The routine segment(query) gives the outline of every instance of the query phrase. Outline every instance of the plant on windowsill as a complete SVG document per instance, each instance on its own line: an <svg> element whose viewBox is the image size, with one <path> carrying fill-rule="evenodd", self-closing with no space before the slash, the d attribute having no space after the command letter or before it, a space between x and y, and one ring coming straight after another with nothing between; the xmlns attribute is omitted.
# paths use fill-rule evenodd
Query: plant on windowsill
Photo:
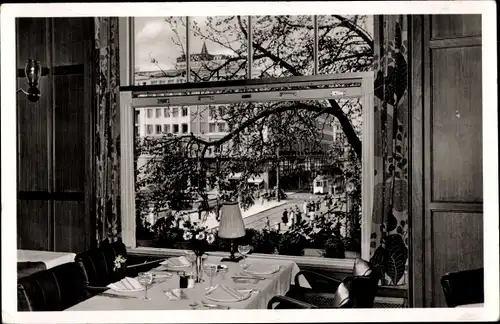
<svg viewBox="0 0 500 324"><path fill-rule="evenodd" d="M300 228L294 228L280 235L278 243L278 251L280 255L300 256L304 256L304 251L308 241L311 238L304 234Z"/></svg>

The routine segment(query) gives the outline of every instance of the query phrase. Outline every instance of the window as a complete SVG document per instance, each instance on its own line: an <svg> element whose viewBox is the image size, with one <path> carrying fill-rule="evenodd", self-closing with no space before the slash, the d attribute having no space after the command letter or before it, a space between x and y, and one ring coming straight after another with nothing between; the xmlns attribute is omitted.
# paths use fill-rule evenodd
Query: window
<svg viewBox="0 0 500 324"><path fill-rule="evenodd" d="M291 75L296 74L288 70L290 66L307 77L302 77L301 82L305 81L312 85L311 89L318 95L313 98L297 95L297 98L312 98L303 103L318 105L322 107L332 91L326 91L329 84L340 78L344 80L353 78L353 83L362 83L363 87L355 85L345 89L346 98L354 97L353 92L361 96L370 93L370 86L373 82L371 73L351 75L333 74L335 73L359 71L359 70L345 70L354 64L360 64L360 71L364 71L370 67L362 67L363 63L357 63L352 60L346 63L335 64L337 70L333 71L324 66L331 57L336 57L338 49L328 49L326 43L330 43L337 33L339 38L348 33L339 33L339 22L334 16L326 16L318 17L319 29L314 29L312 16L254 16L251 20L246 19L242 20L242 26L252 30L253 38L256 43L268 48L273 57L279 57L289 63L287 68L282 64L270 61L270 57L263 57L262 51L246 46L246 37L241 37L233 34L238 40L234 46L241 51L237 54L243 58L248 57L248 51L253 56L252 65L252 78L262 78L262 90L249 91L241 87L237 92L251 94L252 98L238 102L229 102L230 96L206 89L206 93L210 95L210 101L209 116L213 110L217 116L215 120L207 117L207 113L198 115L202 119L193 124L192 132L198 130L199 133L208 126L209 134L215 135L205 135L204 139L208 142L211 137L213 143L223 137L225 132L229 129L233 130L245 120L263 109L270 109L284 105L294 105L294 100L289 98L284 99L277 96L278 90L267 95L268 90L274 86L270 83L264 84L264 78L289 77L285 82L293 82L297 78ZM231 139L231 143L225 143L220 151L221 165L218 176L225 179L233 176L224 172L240 170L240 179L233 179L227 182L244 181L247 176L245 168L254 167L246 165L248 161L254 161L260 154L268 158L276 155L277 151L288 151L293 152L292 148L303 147L305 152L301 156L302 161L285 161L288 163L262 162L266 165L259 165L254 171L269 172L269 177L261 176L270 188L276 185L276 172L272 168L276 167L283 168L291 168L298 165L302 173L310 173L302 179L297 179L296 171L292 169L282 170L279 183L286 184L289 188L281 187L286 191L291 191L300 187L307 191L312 183L311 173L320 174L321 161L312 156L312 151L318 152L320 148L332 148L332 132L328 144L314 142L322 140L316 135L312 138L305 138L298 143L293 143L298 134L307 134L297 120L292 118L291 114L283 113L275 120L276 126L270 122L271 118L259 123L248 126L248 135L236 136ZM211 74L215 67L220 66L218 61L227 61L228 58L220 54L215 55L216 50L212 51L213 47L208 40L204 43L195 41L204 39L203 33L213 27L225 29L228 35L231 28L222 26L223 21L218 16L210 20L204 17L196 17L197 20L190 20L190 37L180 37L181 46L177 48L180 56L176 60L174 55L164 55L165 60L173 60L169 63L172 68L172 72L178 72L185 68L188 59L191 70L186 73L189 82L215 81L227 78L235 79L240 78L248 78L245 63L240 70L238 66L230 66L229 74ZM193 157L199 157L195 154L196 148L185 142L178 144L178 151L174 149L167 151L175 153L175 157L181 159L186 168L175 168L178 172L175 176L170 178L168 174L162 175L169 180L178 181L178 188L182 194L176 198L175 207L169 207L175 212L190 209L189 202L199 188L195 184L194 174L189 170L198 170L198 161L194 161ZM363 196L363 204L358 206L364 215L368 215L371 204L370 196L373 185L373 169L363 159L363 195L368 192L368 196ZM195 107L199 107L197 101L192 101L196 95L190 95L186 92L185 101L176 101L178 107L172 109L171 117L179 117L179 108L182 107L181 115L185 117L184 108L188 108L191 114L195 114ZM357 251L369 251L369 231L366 226L368 222L360 220L359 213L356 220L365 225L361 230L363 235L361 248L358 242ZM358 44L345 51L349 56L354 54L365 55L366 48L358 38L344 44ZM130 228L136 229L135 211L124 208L124 214L123 218L130 222ZM291 29L286 31L287 37L276 35L276 39L266 40L265 37L275 37L268 31L277 30L279 26ZM181 17L169 17L170 23L179 26L180 30L187 32ZM145 107L142 100L150 99L144 102L150 103L152 98L142 98L132 97L133 107ZM174 134L184 133L186 125L189 131L189 124L177 124L173 124L172 129ZM365 120L371 120L366 116L374 110L369 108L371 103L366 103L363 109L363 122L359 124L365 127ZM136 24L136 37L139 29L144 30L148 20L155 21L162 24L162 18L144 18L142 27ZM163 199L157 206L169 205L163 203L169 198L159 192L153 194L149 199ZM247 116L240 119L230 116L236 112L243 111L249 112ZM363 145L363 156L370 156L369 151L365 151L371 145ZM329 73L323 77L308 78L307 75L318 74ZM224 114L228 117L229 124L223 123L219 117ZM210 146L207 150L208 154L216 151L217 147ZM361 133L362 141L370 140L370 136ZM307 243L323 247L319 239L313 243ZM286 89L292 88L291 84L279 85ZM140 206L137 199L143 199L135 194L136 206ZM135 193L133 185L130 189L131 198ZM366 51L367 62L369 63L371 54ZM156 168L156 170L174 170L174 168ZM179 141L183 141L183 136L172 137ZM310 119L310 125L315 125L318 121ZM280 135L280 141L269 140ZM290 251L278 251L282 254L294 253ZM347 203L339 201L340 206L346 207ZM136 54L140 53L140 48L134 48ZM232 151L232 147L239 147L239 151ZM170 159L164 159L163 163L171 163ZM128 242L133 246L137 246L137 242ZM195 21L201 29L194 28ZM238 63L243 63L244 59L234 61ZM260 85L259 80L254 80L256 85ZM203 25L209 25L207 29L203 29ZM226 17L229 24L232 18ZM227 94L234 90L230 87ZM314 87L315 82L321 86ZM325 127L331 132L333 128ZM185 48L188 55L182 52ZM128 167L133 164L122 164ZM123 239L128 240L125 233ZM314 49L315 44L318 44L318 48ZM232 190L230 187L222 190ZM238 46L241 42L245 46ZM140 55L136 55L136 62ZM210 172L217 172L211 168ZM242 109L233 109L235 106ZM275 144L279 147L270 147ZM280 48L279 43L284 43ZM289 53L292 48L294 53ZM372 130L372 125L367 127ZM290 160L295 155L291 154ZM166 190L167 193L175 192ZM186 39L190 39L187 45ZM282 42L285 38L288 42ZM171 80L177 80L173 76ZM255 98L263 98L259 101ZM129 186L126 182L123 186ZM128 155L123 154L122 158ZM368 239L365 238L368 232ZM368 243L368 250L365 248Z"/></svg>
<svg viewBox="0 0 500 324"><path fill-rule="evenodd" d="M188 108L186 107L182 107L182 115L183 117L188 116Z"/></svg>
<svg viewBox="0 0 500 324"><path fill-rule="evenodd" d="M158 108L156 109L155 110L155 117L157 118L161 118L161 110L162 109Z"/></svg>
<svg viewBox="0 0 500 324"><path fill-rule="evenodd" d="M146 134L149 135L153 134L153 125L148 125L150 124L146 125Z"/></svg>
<svg viewBox="0 0 500 324"><path fill-rule="evenodd" d="M188 124L184 123L180 126L182 126L182 133L184 134L188 133Z"/></svg>
<svg viewBox="0 0 500 324"><path fill-rule="evenodd" d="M163 132L166 134L169 134L170 132L170 124L164 124L163 128Z"/></svg>
<svg viewBox="0 0 500 324"><path fill-rule="evenodd" d="M154 85L158 83L158 81L157 80L153 80L149 83L152 85Z"/></svg>
<svg viewBox="0 0 500 324"><path fill-rule="evenodd" d="M155 125L156 127L156 134L161 134L162 132L162 125Z"/></svg>
<svg viewBox="0 0 500 324"><path fill-rule="evenodd" d="M139 123L140 111L135 111L135 115L134 119L136 125L137 124Z"/></svg>
<svg viewBox="0 0 500 324"><path fill-rule="evenodd" d="M176 117L178 117L179 113L178 109L177 107L173 107L172 110L172 114L171 116L175 118Z"/></svg>
<svg viewBox="0 0 500 324"><path fill-rule="evenodd" d="M153 118L153 110L151 109L147 109L147 116L148 120L149 118Z"/></svg>
<svg viewBox="0 0 500 324"><path fill-rule="evenodd" d="M139 126L135 126L135 133L136 137L140 136L140 130Z"/></svg>
<svg viewBox="0 0 500 324"><path fill-rule="evenodd" d="M170 109L168 108L164 108L164 117L168 117L166 118L170 117Z"/></svg>

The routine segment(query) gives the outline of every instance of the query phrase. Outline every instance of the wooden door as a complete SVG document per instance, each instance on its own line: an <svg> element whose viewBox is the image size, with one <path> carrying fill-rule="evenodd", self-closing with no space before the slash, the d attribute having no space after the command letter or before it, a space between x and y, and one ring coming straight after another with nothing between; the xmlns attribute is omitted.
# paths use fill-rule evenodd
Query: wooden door
<svg viewBox="0 0 500 324"><path fill-rule="evenodd" d="M441 277L447 272L483 267L482 115L481 15L434 15L430 16L413 16L412 21L411 95L412 115L412 252L412 303L414 307L447 307L440 282Z"/></svg>

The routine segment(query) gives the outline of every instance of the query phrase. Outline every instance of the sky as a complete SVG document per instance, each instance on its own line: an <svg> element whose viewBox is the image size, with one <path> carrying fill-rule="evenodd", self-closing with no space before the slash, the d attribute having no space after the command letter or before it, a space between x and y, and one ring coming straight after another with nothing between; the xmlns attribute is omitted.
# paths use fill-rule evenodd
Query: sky
<svg viewBox="0 0 500 324"><path fill-rule="evenodd" d="M164 71L175 67L176 58L182 54L181 48L172 41L178 38L170 26L170 24L165 21L165 17L135 17L135 40L136 48L135 55L136 71L149 71L158 70L158 66ZM206 45L209 53L214 54L232 54L230 50L207 40ZM202 39L198 36L190 36L190 43L191 53L200 53L203 43ZM190 17L190 21L198 23L201 29L206 33L205 23L206 17ZM177 29L184 47L186 42L185 33L185 27L181 27ZM367 24L367 28L372 34L373 26L373 16L368 16ZM236 35L228 35L228 41L235 41ZM152 57L158 61L158 65L150 63ZM229 26L223 23L219 28ZM177 21L185 18L175 17ZM235 47L239 47L238 43Z"/></svg>

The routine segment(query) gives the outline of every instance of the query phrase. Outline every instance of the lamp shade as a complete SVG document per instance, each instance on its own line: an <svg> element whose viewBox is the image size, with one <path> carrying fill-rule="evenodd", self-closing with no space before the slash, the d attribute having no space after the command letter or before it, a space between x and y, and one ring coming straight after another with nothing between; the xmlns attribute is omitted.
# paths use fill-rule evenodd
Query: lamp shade
<svg viewBox="0 0 500 324"><path fill-rule="evenodd" d="M245 236L245 226L243 220L238 202L228 202L224 203L221 209L220 221L218 231L218 235L220 238L231 239L239 238Z"/></svg>

